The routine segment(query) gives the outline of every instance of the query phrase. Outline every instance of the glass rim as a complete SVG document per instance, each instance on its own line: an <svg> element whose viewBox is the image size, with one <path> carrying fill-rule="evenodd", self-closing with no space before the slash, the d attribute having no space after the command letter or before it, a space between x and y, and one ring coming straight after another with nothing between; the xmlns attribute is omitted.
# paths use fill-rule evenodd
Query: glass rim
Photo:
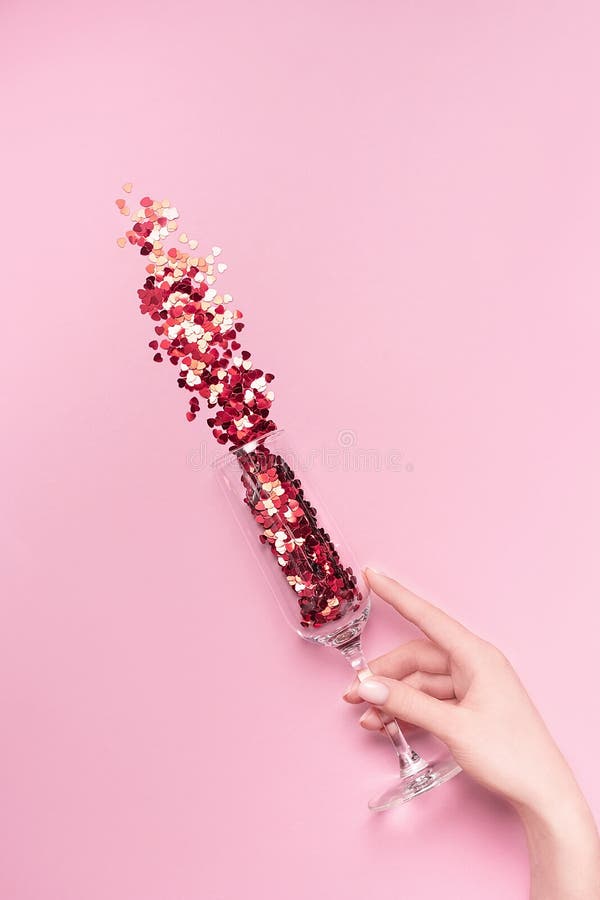
<svg viewBox="0 0 600 900"><path fill-rule="evenodd" d="M276 428L250 440L238 447L233 447L216 457L211 464L211 469L218 469L230 461L240 456L253 450L261 443L268 438L280 436L285 433L285 428Z"/></svg>

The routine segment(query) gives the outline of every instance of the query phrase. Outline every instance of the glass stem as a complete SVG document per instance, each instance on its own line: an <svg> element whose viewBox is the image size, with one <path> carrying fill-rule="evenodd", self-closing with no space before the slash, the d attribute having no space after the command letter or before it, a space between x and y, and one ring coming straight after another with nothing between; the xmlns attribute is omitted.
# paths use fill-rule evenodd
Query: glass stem
<svg viewBox="0 0 600 900"><path fill-rule="evenodd" d="M378 715L385 731L393 746L398 758L400 767L400 773L403 777L414 774L427 767L427 762L422 759L417 752L413 750L407 741L396 719L386 722L382 712L378 709L373 707ZM375 674L370 670L362 650L360 634L346 644L337 648L348 661L355 672L359 680L364 681Z"/></svg>

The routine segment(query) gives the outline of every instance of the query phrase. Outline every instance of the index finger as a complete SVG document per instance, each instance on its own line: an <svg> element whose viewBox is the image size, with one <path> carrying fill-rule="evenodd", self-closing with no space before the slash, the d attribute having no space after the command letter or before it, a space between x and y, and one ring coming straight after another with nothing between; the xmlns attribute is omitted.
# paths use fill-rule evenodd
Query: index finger
<svg viewBox="0 0 600 900"><path fill-rule="evenodd" d="M467 628L440 609L407 589L391 578L367 568L365 574L368 582L377 595L396 609L402 616L415 625L437 645L452 655L469 646L477 638Z"/></svg>

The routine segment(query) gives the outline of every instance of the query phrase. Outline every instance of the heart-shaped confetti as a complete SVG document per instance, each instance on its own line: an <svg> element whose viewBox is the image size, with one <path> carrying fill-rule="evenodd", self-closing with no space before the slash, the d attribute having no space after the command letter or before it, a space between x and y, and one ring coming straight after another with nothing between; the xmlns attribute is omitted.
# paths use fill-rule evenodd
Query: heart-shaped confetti
<svg viewBox="0 0 600 900"><path fill-rule="evenodd" d="M221 295L211 286L217 279L212 266L222 248L214 246L205 258L192 256L183 248L164 245L164 240L177 229L178 211L168 200L156 201L148 196L141 198L139 209L130 216L133 225L116 243L123 248L129 240L148 261L145 280L138 292L141 312L151 317L157 337L148 342L155 362L162 363L165 357L178 370L178 387L191 393L186 419L191 422L196 419L202 397L212 411L208 423L217 441L235 450L252 441L251 448L238 455L246 505L257 523L259 540L272 554L298 603L300 625L318 629L359 608L362 599L354 573L340 561L338 553L318 521L316 509L305 499L301 483L283 457L269 450L269 434L277 428L269 413L275 395L269 386L275 376L256 367L249 351L243 349L239 337L244 326L241 312L228 305L233 299L229 293ZM182 232L178 241L193 251L199 243ZM115 202L122 215L131 215L126 202L120 198ZM228 268L224 262L215 266L219 276ZM122 189L129 194L132 186L129 182Z"/></svg>

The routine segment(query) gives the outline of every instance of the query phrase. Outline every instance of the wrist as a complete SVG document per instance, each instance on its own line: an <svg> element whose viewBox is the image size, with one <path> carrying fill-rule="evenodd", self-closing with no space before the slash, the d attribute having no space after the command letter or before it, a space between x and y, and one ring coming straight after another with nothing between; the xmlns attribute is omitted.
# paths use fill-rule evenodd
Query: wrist
<svg viewBox="0 0 600 900"><path fill-rule="evenodd" d="M511 797L510 801L521 819L526 830L539 829L552 833L558 829L564 829L567 824L576 829L592 820L588 805L572 770L556 746L553 752L549 752L540 759L540 764L521 787L518 795Z"/></svg>
<svg viewBox="0 0 600 900"><path fill-rule="evenodd" d="M543 847L559 856L564 853L572 857L589 859L596 858L600 867L600 840L597 826L592 813L578 786L574 783L570 789L552 790L552 795L544 802L531 805L515 805L524 828L530 850Z"/></svg>
<svg viewBox="0 0 600 900"><path fill-rule="evenodd" d="M600 841L597 828L592 813L576 784L574 789L552 791L552 804L517 806L526 834L530 860L531 876L531 900L591 900L600 896Z"/></svg>
<svg viewBox="0 0 600 900"><path fill-rule="evenodd" d="M570 833L585 830L592 826L592 830L597 833L596 826L590 809L575 779L570 771L567 778L559 783L553 783L527 801L513 803L526 831L543 831L549 835Z"/></svg>

